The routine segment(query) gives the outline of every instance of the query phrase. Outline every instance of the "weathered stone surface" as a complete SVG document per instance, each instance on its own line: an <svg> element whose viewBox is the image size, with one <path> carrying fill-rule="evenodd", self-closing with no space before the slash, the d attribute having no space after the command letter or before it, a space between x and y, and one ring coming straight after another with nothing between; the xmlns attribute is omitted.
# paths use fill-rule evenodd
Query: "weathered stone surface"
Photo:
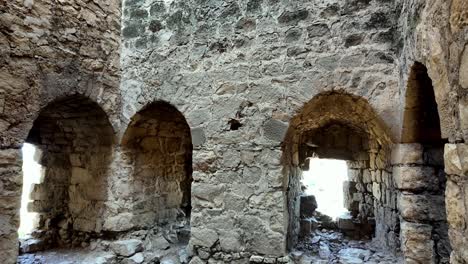
<svg viewBox="0 0 468 264"><path fill-rule="evenodd" d="M401 144L395 145L395 146L392 152L392 164L396 165L399 164L423 164L423 146L420 144L413 143L415 144Z"/></svg>
<svg viewBox="0 0 468 264"><path fill-rule="evenodd" d="M409 221L416 222L437 221L441 221L446 219L446 215L444 210L442 210L445 206L445 200L444 196L440 195L427 195L405 194L400 194L398 201L398 207L404 220Z"/></svg>
<svg viewBox="0 0 468 264"><path fill-rule="evenodd" d="M396 187L403 190L437 190L438 188L439 181L433 167L408 167L404 166L402 167L393 167L393 175Z"/></svg>
<svg viewBox="0 0 468 264"><path fill-rule="evenodd" d="M131 213L122 213L117 215L107 218L104 223L104 230L119 231L124 231L132 229L135 225L134 220L134 215Z"/></svg>
<svg viewBox="0 0 468 264"><path fill-rule="evenodd" d="M282 142L286 134L288 128L288 124L283 122L279 120L271 119L265 123L263 127L264 135L264 136L270 140L272 140L278 142Z"/></svg>
<svg viewBox="0 0 468 264"><path fill-rule="evenodd" d="M434 244L431 235L432 231L432 227L428 225L411 223L407 222L402 222L401 227L402 250L404 254L405 260L408 263L435 263L435 254L433 250Z"/></svg>
<svg viewBox="0 0 468 264"><path fill-rule="evenodd" d="M143 244L141 240L133 239L129 239L131 240L123 240L115 242L110 245L111 249L118 255L126 257L129 257L134 255L142 250L143 250Z"/></svg>
<svg viewBox="0 0 468 264"><path fill-rule="evenodd" d="M214 231L206 228L197 228L193 227L191 230L191 241L192 245L200 246L208 248L212 247L218 240L219 238L218 233Z"/></svg>
<svg viewBox="0 0 468 264"><path fill-rule="evenodd" d="M466 228L467 222L466 216L467 210L464 200L467 197L462 185L460 185L455 182L449 180L447 181L446 196L447 220L451 228L458 230L463 230Z"/></svg>
<svg viewBox="0 0 468 264"><path fill-rule="evenodd" d="M446 144L444 152L445 170L447 174L459 175L461 176L468 175L468 144Z"/></svg>
<svg viewBox="0 0 468 264"><path fill-rule="evenodd" d="M459 79L460 84L463 88L468 89L468 74L466 74L468 71L468 44L466 47L465 45L464 51L462 55L461 60L459 71L459 75L460 81ZM465 7L468 8L468 6Z"/></svg>
<svg viewBox="0 0 468 264"><path fill-rule="evenodd" d="M408 69L417 61L425 64L432 82L440 118L441 138L452 143L466 141L466 58L466 0L388 1L346 0L341 3L330 1L261 1L257 0L225 1L61 1L27 0L23 1L3 1L0 17L0 223L0 258L9 264L16 262L18 213L21 185L19 147L28 137L41 111L54 101L76 95L84 96L102 108L111 131L107 134L83 133L75 137L76 131L89 130L79 122L69 127L67 120L78 121L67 111L48 116L61 117L40 131L53 131L53 137L40 139L54 155L43 160L49 162L46 178L61 187L47 193L47 184L38 187L32 207L43 213L47 223L56 216L66 215L70 230L59 229L63 235L76 231L97 232L106 231L125 232L138 228L170 223L192 211L191 225L202 244L220 243L224 250L246 250L280 257L290 247L298 214L294 202L298 196L295 181L300 174L287 167L300 164L297 149L288 153L295 143L283 139L305 136L302 132L318 130L306 156L316 151L322 156L353 160L357 192L351 195L359 204L359 213L369 218L376 211L377 230L375 237L383 243L395 236L391 228L398 217L395 203L396 195L389 170L391 144L400 143L403 111L408 98L403 98L408 86ZM468 219L462 205L467 200L465 177L467 173L465 147L447 146L445 168L452 181L447 184L448 213L451 230L458 232L453 241L466 234L460 232ZM194 164L185 163L193 146L186 142L179 121L156 125L134 113L156 101L164 101L177 108L193 128ZM396 168L393 175L398 189L406 191L443 193L435 186L444 186L443 177L420 168ZM138 150L128 155L120 153L129 124L136 136L131 143ZM395 164L420 164L419 156L413 153L395 158ZM453 261L463 262L463 243L456 242ZM234 220L243 226L236 231L242 239L233 238L228 231ZM107 155L95 152L101 140L108 143ZM68 160L62 152L71 148L71 141L77 147ZM95 121L97 115L85 114L80 120ZM72 186L67 186L68 177L57 177L71 174ZM80 107L68 100L66 106L72 108ZM430 215L425 205L418 209ZM151 110L151 117L162 113ZM132 126L139 120L143 126ZM313 98L323 98L309 104ZM63 204L70 196L70 204ZM97 122L92 127L104 125Z"/></svg>

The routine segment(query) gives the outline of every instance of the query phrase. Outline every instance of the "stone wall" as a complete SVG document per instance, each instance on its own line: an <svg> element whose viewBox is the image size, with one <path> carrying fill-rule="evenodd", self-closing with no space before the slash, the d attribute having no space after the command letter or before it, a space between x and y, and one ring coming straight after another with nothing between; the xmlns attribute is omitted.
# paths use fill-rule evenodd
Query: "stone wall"
<svg viewBox="0 0 468 264"><path fill-rule="evenodd" d="M183 116L170 105L160 102L146 106L134 116L122 140L122 153L125 163L118 165L131 168L123 177L114 177L114 183L110 190L113 203L106 224L105 229L109 231L122 231L139 228L149 229L157 223L161 224L173 221L179 217L190 217L191 205L192 157L192 148L190 130ZM125 187L122 193L120 185Z"/></svg>
<svg viewBox="0 0 468 264"><path fill-rule="evenodd" d="M193 207L191 220L193 252L207 259L214 255L210 249L217 248L223 252L254 254L275 257L286 255L286 241L288 226L288 206L285 194L290 182L280 163L282 154L280 146L288 122L305 103L316 95L325 91L338 90L366 98L390 128L390 134L398 133L396 105L389 103L398 97L396 58L390 48L393 43L396 15L393 3L380 1L308 1L292 2L247 0L243 1L124 1L123 27L122 74L123 116L127 121L143 105L155 100L164 100L172 104L185 115L194 135L194 182L192 188Z"/></svg>
<svg viewBox="0 0 468 264"><path fill-rule="evenodd" d="M441 124L441 136L450 142L445 148L445 170L448 175L446 198L450 240L453 248L451 263L464 263L468 261L464 248L467 233L466 144L468 137L468 80L463 73L468 68L466 0L371 0L283 1L269 0L123 1L122 19L119 1L0 1L0 44L0 257L14 264L17 253L16 235L21 185L21 159L19 150L41 109L56 99L79 93L96 102L103 108L120 139L135 115L143 107L154 101L165 101L176 107L188 121L194 146L191 226L191 253L205 259L245 261L253 254L267 256L268 261L280 261L287 252L287 240L296 211L295 197L301 172L290 151L295 148L284 137L289 126L302 131L297 119L318 128L335 118L362 127L380 147L369 153L369 166L357 167L366 180L364 195L371 197L371 182L376 223L395 223L395 210L388 155L392 144L401 141L404 101L411 67L417 61L426 66L433 83ZM120 205L133 204L117 200L131 185L125 180L128 175L135 175L132 160L123 146L116 144L113 149L107 191L113 198L106 202L104 216L109 226L124 226L132 221L120 217ZM351 95L352 101L301 111L308 101L330 91ZM388 234L396 237L397 228L376 225L378 241ZM322 120L319 114L332 107L334 114ZM369 107L375 112L372 116L363 115ZM427 234L427 227L418 228L421 234ZM403 228L411 224L406 220L401 223ZM369 104L361 104L357 98L361 98Z"/></svg>
<svg viewBox="0 0 468 264"><path fill-rule="evenodd" d="M465 185L466 170L451 170L448 165L457 164L456 167L461 168L466 165L466 155L458 149L464 149L468 139L466 131L468 123L466 122L468 87L465 76L467 61L466 53L468 42L466 38L468 21L466 13L467 7L466 1L460 0L443 1L439 0L421 1L411 1L403 0L399 2L401 13L399 23L401 48L399 52L400 56L400 70L402 78L400 80L401 93L406 94L407 84L414 62L419 62L427 67L428 74L433 83L436 101L441 123L441 132L442 138L450 142L445 148L444 160L447 177L447 187L445 191L450 242L453 249L451 256L451 263L468 263L468 259L465 253L466 241L462 241L466 230L464 223L468 216L461 201L466 200L465 194L461 191ZM423 228L420 233L427 235L427 230Z"/></svg>
<svg viewBox="0 0 468 264"><path fill-rule="evenodd" d="M19 212L21 188L21 165L20 148L41 109L57 98L77 93L85 95L100 104L111 117L114 127L118 122L119 102L118 91L119 85L120 1L83 1L79 0L69 1L14 1L0 0L0 19L0 158L1 162L0 179L0 258L8 263L15 263L18 250L16 240L19 221Z"/></svg>
<svg viewBox="0 0 468 264"><path fill-rule="evenodd" d="M400 212L402 248L407 263L415 263L419 262L428 263L448 263L451 250L448 234L447 220L444 194L446 178L443 165L443 149L424 146L417 143L412 144L400 144L394 149L392 163L394 164L393 173L395 184L399 191L398 198L398 207Z"/></svg>

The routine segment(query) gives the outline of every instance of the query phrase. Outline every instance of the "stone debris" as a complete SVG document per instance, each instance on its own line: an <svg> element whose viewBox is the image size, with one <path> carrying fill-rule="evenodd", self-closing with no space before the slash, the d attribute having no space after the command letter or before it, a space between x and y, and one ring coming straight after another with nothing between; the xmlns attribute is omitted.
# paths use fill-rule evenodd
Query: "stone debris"
<svg viewBox="0 0 468 264"><path fill-rule="evenodd" d="M229 1L215 0L0 0L0 264L27 263L69 263L86 258L92 263L249 263L323 263L327 261L349 263L398 263L387 254L402 255L406 263L468 264L468 77L467 0L318 0L314 1L242 0ZM315 157L347 160L349 181L344 184L345 205L351 215L334 221L314 211L317 206L312 197L304 196L300 180L309 158ZM26 210L39 216L30 239L18 242L22 185L22 160L21 145L32 143L41 154L36 157L42 167L41 182L33 184ZM292 253L296 245L304 251Z"/></svg>
<svg viewBox="0 0 468 264"><path fill-rule="evenodd" d="M343 236L344 235L336 231L323 229L325 230L317 230L308 237L303 239L297 246L295 256L296 263L316 263L351 264L370 263L374 264L381 263L389 264L404 263L402 258L399 257L385 251L384 249L376 247L372 241L357 240L353 240Z"/></svg>
<svg viewBox="0 0 468 264"><path fill-rule="evenodd" d="M134 254L143 250L143 244L141 240L133 239L129 240L123 240L115 242L113 242L110 246L111 248L117 255L127 257L134 255Z"/></svg>

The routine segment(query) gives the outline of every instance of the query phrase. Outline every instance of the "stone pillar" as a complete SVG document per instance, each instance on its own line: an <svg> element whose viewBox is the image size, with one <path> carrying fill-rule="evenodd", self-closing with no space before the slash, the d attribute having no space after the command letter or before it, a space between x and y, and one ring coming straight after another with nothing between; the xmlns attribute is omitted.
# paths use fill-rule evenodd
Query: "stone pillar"
<svg viewBox="0 0 468 264"><path fill-rule="evenodd" d="M17 233L19 225L19 213L21 197L21 188L22 184L21 169L21 160L20 149L7 149L3 150L0 150L0 259L3 264L11 264L16 263L18 252L18 235Z"/></svg>
<svg viewBox="0 0 468 264"><path fill-rule="evenodd" d="M446 223L445 204L442 186L444 180L439 176L441 165L429 157L437 157L424 148L421 144L400 144L395 147L392 154L393 172L395 186L398 190L398 208L400 213L401 227L401 248L405 258L406 263L436 263L447 254L445 244L448 244L444 235L446 228Z"/></svg>
<svg viewBox="0 0 468 264"><path fill-rule="evenodd" d="M449 226L449 235L452 248L450 263L455 264L464 264L468 263L468 252L467 248L468 244L468 175L468 144L446 144L444 151L445 171L447 175L446 201L447 219Z"/></svg>

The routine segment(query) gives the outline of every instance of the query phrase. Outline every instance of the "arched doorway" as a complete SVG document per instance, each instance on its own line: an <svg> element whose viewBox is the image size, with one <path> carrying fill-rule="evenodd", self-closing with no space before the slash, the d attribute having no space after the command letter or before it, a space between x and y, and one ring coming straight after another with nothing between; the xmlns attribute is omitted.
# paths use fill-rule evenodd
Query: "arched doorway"
<svg viewBox="0 0 468 264"><path fill-rule="evenodd" d="M400 191L398 202L402 219L401 228L402 250L408 263L415 261L421 261L425 263L449 263L451 249L448 234L448 229L445 205L446 176L444 172L444 162L443 157L445 140L441 138L440 120L432 82L424 65L416 62L411 69L406 92L401 142L394 152L395 180L397 187Z"/></svg>
<svg viewBox="0 0 468 264"><path fill-rule="evenodd" d="M392 142L387 130L365 99L351 95L338 92L330 92L318 95L306 104L292 120L283 145L283 162L288 183L286 193L288 204L288 247L291 251L300 242L300 238L306 236L312 231L315 236L320 233L322 228L338 229L347 237L353 237L357 239L368 239L373 238L376 246L395 252L399 247L399 220L396 205L396 191L393 185L391 175L390 157ZM314 216L314 222L319 215L304 215L304 203L310 198L304 198L304 191L301 180L308 169L309 161L313 157L346 161L348 169L348 179L344 184L343 194L344 198L343 203L351 215L347 218L340 218L329 227L325 225L323 219L319 219L319 228L309 221L309 217ZM309 240L319 242L321 238ZM304 228L303 224L310 225Z"/></svg>
<svg viewBox="0 0 468 264"><path fill-rule="evenodd" d="M33 125L23 147L23 170L24 184L23 193L20 236L26 239L21 243L21 250L28 253L58 247L73 247L86 245L92 237L101 232L103 223L102 213L107 199L107 172L114 135L113 129L104 111L95 103L86 97L77 95L54 101L43 108ZM32 215L27 213L33 213L36 218L34 222L29 223L29 228L25 228L26 218Z"/></svg>

